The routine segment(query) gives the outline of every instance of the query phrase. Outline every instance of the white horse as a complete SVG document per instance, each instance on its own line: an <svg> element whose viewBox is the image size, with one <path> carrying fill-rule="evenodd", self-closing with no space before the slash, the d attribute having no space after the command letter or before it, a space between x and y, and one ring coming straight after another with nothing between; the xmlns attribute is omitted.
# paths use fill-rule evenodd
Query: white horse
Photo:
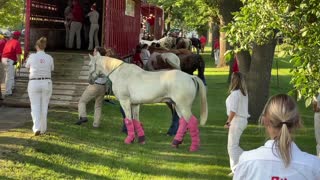
<svg viewBox="0 0 320 180"><path fill-rule="evenodd" d="M206 89L202 81L198 77L189 75L179 70L162 71L154 72L147 72L135 65L124 63L123 61L109 57L103 56L90 56L90 78L94 79L103 73L112 83L112 91L119 101L126 115L125 122L128 132L125 143L129 144L134 141L136 131L140 143L145 143L144 131L139 120L139 110L140 104L148 103L171 102L175 103L177 112L180 118L178 131L172 143L172 146L177 147L182 141L187 129L189 129L192 142L190 147L190 151L197 151L200 145L200 141L198 125L198 121L191 111L192 105L198 90L200 93L201 106L200 123L202 125L206 124L208 112L207 105Z"/></svg>

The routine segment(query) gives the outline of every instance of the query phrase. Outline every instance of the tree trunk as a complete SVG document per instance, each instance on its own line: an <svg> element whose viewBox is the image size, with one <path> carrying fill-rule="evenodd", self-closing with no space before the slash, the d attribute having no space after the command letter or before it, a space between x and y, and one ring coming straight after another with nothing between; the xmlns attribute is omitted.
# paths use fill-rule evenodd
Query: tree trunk
<svg viewBox="0 0 320 180"><path fill-rule="evenodd" d="M220 21L220 27L224 27L225 26L232 21L233 17L232 12L235 12L240 10L240 6L241 8L243 5L240 0L222 0L218 6L220 17L219 15ZM220 59L218 67L226 66L226 62L224 54L226 51L230 49L230 45L229 44L226 40L225 32L220 32Z"/></svg>
<svg viewBox="0 0 320 180"><path fill-rule="evenodd" d="M236 56L238 60L238 64L240 72L245 75L249 72L251 63L251 56L249 52L250 51L242 51L238 53L237 52Z"/></svg>
<svg viewBox="0 0 320 180"><path fill-rule="evenodd" d="M273 40L268 44L260 46L258 45L254 45L253 49L251 65L250 66L250 70L246 76L246 82L248 90L249 98L249 112L251 116L250 120L254 121L258 121L265 104L268 99L269 93L269 88L271 76L272 63L273 61L276 42L277 41Z"/></svg>

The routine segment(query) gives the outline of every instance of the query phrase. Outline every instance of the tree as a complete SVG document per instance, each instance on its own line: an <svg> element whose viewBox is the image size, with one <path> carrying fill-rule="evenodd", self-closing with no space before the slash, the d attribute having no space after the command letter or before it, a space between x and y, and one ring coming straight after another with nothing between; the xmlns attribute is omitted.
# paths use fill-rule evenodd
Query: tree
<svg viewBox="0 0 320 180"><path fill-rule="evenodd" d="M168 32L173 24L176 27L181 27L179 28L184 29L188 30L192 29L201 30L205 25L207 28L207 25L210 20L210 16L215 13L213 9L211 8L201 0L150 0L147 2L161 6L164 10L164 17L167 24L167 27L166 32Z"/></svg>
<svg viewBox="0 0 320 180"><path fill-rule="evenodd" d="M285 38L287 43L290 45L288 51L292 58L293 67L292 71L293 75L291 83L294 85L294 89L297 93L299 98L306 97L306 106L311 103L313 97L319 92L320 82L319 68L320 64L319 60L320 58L320 29L319 25L320 13L318 12L319 4L317 1L301 0L279 0L281 1L271 0L267 1L263 0L243 0L244 5L239 12L235 13L234 22L232 22L228 28L227 34L228 40L234 48L240 63L240 71L246 74L246 78L249 92L249 106L250 112L254 119L258 118L268 97L269 91L269 83L271 75L271 68L275 45L275 41L279 31ZM251 50L253 55L249 54L247 50ZM242 58L248 56L252 58Z"/></svg>
<svg viewBox="0 0 320 180"><path fill-rule="evenodd" d="M17 28L22 25L24 21L23 17L24 9L24 0L5 0L0 2L0 15L1 19L0 23L0 27L7 28L13 28L13 29Z"/></svg>

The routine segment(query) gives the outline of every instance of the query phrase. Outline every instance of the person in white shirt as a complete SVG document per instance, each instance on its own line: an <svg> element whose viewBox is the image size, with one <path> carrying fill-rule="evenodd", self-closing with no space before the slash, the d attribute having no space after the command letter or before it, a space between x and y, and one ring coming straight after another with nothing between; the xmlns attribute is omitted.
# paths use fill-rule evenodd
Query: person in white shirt
<svg viewBox="0 0 320 180"><path fill-rule="evenodd" d="M150 57L150 53L148 49L148 45L147 44L143 44L142 47L140 55L141 57L142 62L143 60L144 66L145 68Z"/></svg>
<svg viewBox="0 0 320 180"><path fill-rule="evenodd" d="M88 122L86 107L87 103L94 98L95 98L95 107L94 118L93 127L97 127L96 128L100 126L100 121L102 106L104 98L104 96L106 92L106 83L107 79L103 76L95 80L94 84L89 84L83 93L79 101L78 106L79 120L74 124L79 125L83 123ZM94 50L93 54L94 56L98 55L98 53L103 56L107 55L106 54L106 50L104 48L100 47L96 47Z"/></svg>
<svg viewBox="0 0 320 180"><path fill-rule="evenodd" d="M99 46L98 31L99 33L99 26L98 22L99 18L99 14L96 10L96 3L94 3L91 7L91 13L90 11L87 15L89 18L91 25L90 24L89 39L89 45L88 50L92 50L93 48L93 39L95 43L95 47Z"/></svg>
<svg viewBox="0 0 320 180"><path fill-rule="evenodd" d="M317 152L317 156L320 157L320 93L314 102L313 105L313 109L315 113L314 114L314 127L316 143L317 143L316 148Z"/></svg>
<svg viewBox="0 0 320 180"><path fill-rule="evenodd" d="M54 65L53 58L49 55L44 52L45 47L46 49L47 40L45 37L41 37L36 43L35 47L37 51L36 53L30 55L27 60L25 67L29 68L30 74L29 73L28 94L30 99L31 107L31 113L33 121L33 131L36 136L40 135L45 133L47 129L47 118L48 106L52 92L52 88L51 73L54 69Z"/></svg>
<svg viewBox="0 0 320 180"><path fill-rule="evenodd" d="M297 106L294 100L289 96L285 94L279 94L270 98L265 107L261 116L261 121L265 128L270 139L265 144L265 145L253 150L244 152L240 157L239 162L235 169L234 180L254 179L263 180L320 180L320 160L318 157L309 154L300 150L293 140L293 131L301 126L301 121Z"/></svg>
<svg viewBox="0 0 320 180"><path fill-rule="evenodd" d="M228 118L226 123L224 127L229 129L228 135L228 139L227 148L229 156L230 163L230 167L232 171L229 175L232 175L234 171L234 168L238 162L240 156L243 151L241 147L239 146L240 138L244 130L247 126L247 118L249 117L248 110L248 94L243 75L239 72L235 72L232 74L231 83L229 89L230 94L226 100L226 106Z"/></svg>

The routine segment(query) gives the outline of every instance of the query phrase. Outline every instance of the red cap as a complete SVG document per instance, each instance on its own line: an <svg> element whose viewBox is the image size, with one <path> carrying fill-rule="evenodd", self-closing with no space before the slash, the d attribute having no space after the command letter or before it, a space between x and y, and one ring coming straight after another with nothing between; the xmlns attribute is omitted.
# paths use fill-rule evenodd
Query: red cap
<svg viewBox="0 0 320 180"><path fill-rule="evenodd" d="M20 35L21 37L21 33L19 31L15 31L14 33L13 31L13 36L19 37Z"/></svg>

